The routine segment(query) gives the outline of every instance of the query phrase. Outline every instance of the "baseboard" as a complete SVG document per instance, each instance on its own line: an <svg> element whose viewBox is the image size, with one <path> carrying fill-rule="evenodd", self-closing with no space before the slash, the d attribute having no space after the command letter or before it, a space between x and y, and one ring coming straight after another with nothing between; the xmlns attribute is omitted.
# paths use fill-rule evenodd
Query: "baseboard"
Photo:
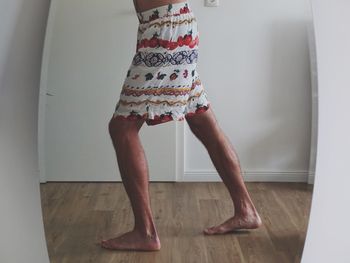
<svg viewBox="0 0 350 263"><path fill-rule="evenodd" d="M242 176L245 182L306 182L310 183L310 179L313 183L314 176L309 173L309 171L242 171ZM185 171L183 181L189 182L193 181L194 182L218 182L222 181L220 177L216 171L209 171L205 170L203 171L197 170L195 171Z"/></svg>
<svg viewBox="0 0 350 263"><path fill-rule="evenodd" d="M307 180L308 184L314 184L315 178L315 174L313 173L309 173L308 178L308 182Z"/></svg>

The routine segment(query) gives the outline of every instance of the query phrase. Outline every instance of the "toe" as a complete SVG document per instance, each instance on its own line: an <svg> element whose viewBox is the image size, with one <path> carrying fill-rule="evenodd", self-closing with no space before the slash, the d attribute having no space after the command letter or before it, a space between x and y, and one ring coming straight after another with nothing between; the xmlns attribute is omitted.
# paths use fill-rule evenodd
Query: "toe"
<svg viewBox="0 0 350 263"><path fill-rule="evenodd" d="M213 232L213 228L215 227L209 227L204 229L204 233L208 234L212 234Z"/></svg>
<svg viewBox="0 0 350 263"><path fill-rule="evenodd" d="M225 232L226 230L224 226L220 225L219 226L215 226L205 229L205 233L213 235L211 234L221 234Z"/></svg>

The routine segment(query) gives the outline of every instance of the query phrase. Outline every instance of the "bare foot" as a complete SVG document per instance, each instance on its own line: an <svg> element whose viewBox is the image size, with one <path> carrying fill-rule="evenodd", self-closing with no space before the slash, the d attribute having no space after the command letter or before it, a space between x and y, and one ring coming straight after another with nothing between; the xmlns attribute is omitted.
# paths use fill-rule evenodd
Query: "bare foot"
<svg viewBox="0 0 350 263"><path fill-rule="evenodd" d="M132 230L121 235L117 237L106 240L101 240L101 246L108 249L119 250L134 250L149 251L160 250L161 246L160 241L157 234L151 235L149 236L140 234L137 230Z"/></svg>
<svg viewBox="0 0 350 263"><path fill-rule="evenodd" d="M244 215L236 215L231 218L230 218L223 223L217 226L209 227L203 230L204 233L208 235L217 234L222 234L242 229L254 229L260 227L262 224L261 218L257 212L251 212Z"/></svg>

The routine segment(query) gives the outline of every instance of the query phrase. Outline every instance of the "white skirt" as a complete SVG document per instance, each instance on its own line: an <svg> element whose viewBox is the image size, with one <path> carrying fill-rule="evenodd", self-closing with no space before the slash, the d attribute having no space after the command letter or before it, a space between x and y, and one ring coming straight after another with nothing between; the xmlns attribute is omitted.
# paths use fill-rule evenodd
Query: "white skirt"
<svg viewBox="0 0 350 263"><path fill-rule="evenodd" d="M186 117L206 111L210 104L196 69L198 54L199 35L196 18L187 1L178 3L164 5L137 13L139 20L136 49L136 53L126 74L121 93L112 117L130 120L145 119L148 126L175 120L182 121Z"/></svg>

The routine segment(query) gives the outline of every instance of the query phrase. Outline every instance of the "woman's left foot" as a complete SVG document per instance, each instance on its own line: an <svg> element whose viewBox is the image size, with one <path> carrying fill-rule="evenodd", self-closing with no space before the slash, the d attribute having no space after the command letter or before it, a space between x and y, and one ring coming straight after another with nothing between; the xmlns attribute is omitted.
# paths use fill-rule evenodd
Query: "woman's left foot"
<svg viewBox="0 0 350 263"><path fill-rule="evenodd" d="M117 237L106 240L102 240L100 243L103 248L111 249L116 250L133 250L138 251L136 250L149 251L160 250L161 246L159 238L156 232L152 233L152 235L146 235L142 234L134 229L134 230L125 233Z"/></svg>
<svg viewBox="0 0 350 263"><path fill-rule="evenodd" d="M203 232L208 235L217 234L222 234L234 231L234 230L245 229L255 229L261 226L262 224L261 218L257 212L252 212L245 215L236 215L231 218L230 218L223 223L217 226L209 227L204 229Z"/></svg>

